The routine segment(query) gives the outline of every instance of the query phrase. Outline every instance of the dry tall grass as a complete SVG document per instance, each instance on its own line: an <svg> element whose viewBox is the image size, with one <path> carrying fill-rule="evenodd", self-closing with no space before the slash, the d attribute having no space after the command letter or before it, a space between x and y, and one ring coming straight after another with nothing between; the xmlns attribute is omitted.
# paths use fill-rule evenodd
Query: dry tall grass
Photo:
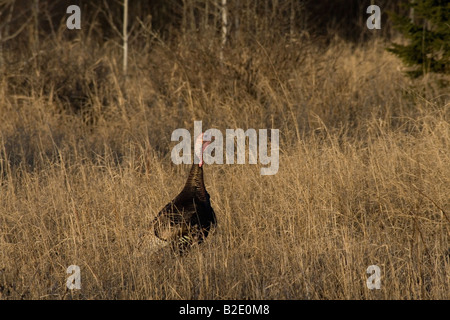
<svg viewBox="0 0 450 320"><path fill-rule="evenodd" d="M430 78L413 83L402 75L400 62L384 51L382 43L353 47L339 42L324 48L304 40L273 45L258 41L253 47L239 46L225 53L225 64L218 64L218 54L199 40L167 45L152 43L151 51L130 49L130 77L124 85L118 75L120 54L112 45L98 48L81 41L47 50L39 75L31 64L4 73L0 89L0 299L387 299L449 299L450 157L449 95ZM218 228L205 242L181 258L163 250L154 255L136 247L155 214L183 188L189 166L174 166L170 160L170 133L180 126L192 130L194 120L203 120L203 128L280 128L280 170L275 176L260 176L258 165L206 165L205 182L218 218ZM81 267L81 290L68 291L66 268L73 264ZM76 90L78 82L88 94L83 101L88 104L78 113L60 107L80 102L67 94ZM366 285L368 265L381 267L381 290L369 290Z"/></svg>

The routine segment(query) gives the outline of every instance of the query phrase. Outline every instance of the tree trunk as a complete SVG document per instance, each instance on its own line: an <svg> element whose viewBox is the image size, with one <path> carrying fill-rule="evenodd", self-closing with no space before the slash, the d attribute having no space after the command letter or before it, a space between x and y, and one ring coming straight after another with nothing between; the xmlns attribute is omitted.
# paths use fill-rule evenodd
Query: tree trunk
<svg viewBox="0 0 450 320"><path fill-rule="evenodd" d="M124 0L124 8L123 27L123 52L124 50L123 59L123 71L125 78L127 74L127 68L128 48L128 33L127 29L128 21L128 0Z"/></svg>
<svg viewBox="0 0 450 320"><path fill-rule="evenodd" d="M222 62L223 58L223 50L226 44L227 36L227 26L228 22L227 7L227 0L221 0L221 14L222 20L221 18L222 30L222 37L220 55L220 59Z"/></svg>

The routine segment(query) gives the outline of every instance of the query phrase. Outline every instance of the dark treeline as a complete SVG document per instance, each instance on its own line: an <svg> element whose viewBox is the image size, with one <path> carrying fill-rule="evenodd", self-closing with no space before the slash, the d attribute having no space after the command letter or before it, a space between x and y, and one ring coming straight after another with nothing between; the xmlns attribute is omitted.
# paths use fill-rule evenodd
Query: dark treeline
<svg viewBox="0 0 450 320"><path fill-rule="evenodd" d="M171 39L180 34L196 32L200 34L207 29L220 31L222 21L221 14L224 2L227 12L228 37L245 36L253 37L260 31L266 31L268 27L274 29L276 35L285 35L295 33L307 33L311 36L317 35L324 37L337 35L348 40L359 41L366 39L369 32L366 27L365 22L368 17L366 10L369 5L376 4L382 9L382 31L377 33L389 37L392 28L387 20L387 11L399 11L399 1L338 0L334 1L324 0L313 1L309 0L233 0L175 0L129 1L128 3L129 21L129 30L137 32L143 24L150 27L164 39ZM24 41L30 41L26 31L38 27L38 37L45 37L56 34L68 17L66 10L69 5L79 5L82 13L82 29L90 35L105 39L118 36L111 24L115 24L120 31L123 18L123 1L46 0L2 0L0 4L0 29L4 38L15 34L14 39L20 38ZM65 37L74 36L69 33L65 33ZM6 45L10 41L4 41Z"/></svg>
<svg viewBox="0 0 450 320"><path fill-rule="evenodd" d="M236 98L236 93L246 94L266 107L271 105L268 93L263 91L264 73L271 74L275 68L279 74L278 81L289 81L293 65L301 64L307 55L316 50L307 43L326 44L337 38L354 43L359 43L379 37L391 37L392 30L387 18L387 10L401 11L400 1L386 1L338 0L334 1L290 0L158 0L146 1L128 0L127 50L123 40L124 1L50 0L0 0L0 73L5 78L5 92L23 96L38 94L56 103L58 110L71 110L94 122L125 100L132 106L125 82L133 77L148 79L157 94L149 95L147 104L154 107L159 97L164 97L165 104L183 107L187 100L178 96L178 88L188 83L187 96L197 92L204 98L204 92L226 92ZM369 16L366 11L371 3L381 7L382 19L381 30L369 30L365 24ZM66 22L71 13L66 12L69 5L77 5L81 11L81 30L68 30ZM211 102L199 102L206 105Z"/></svg>

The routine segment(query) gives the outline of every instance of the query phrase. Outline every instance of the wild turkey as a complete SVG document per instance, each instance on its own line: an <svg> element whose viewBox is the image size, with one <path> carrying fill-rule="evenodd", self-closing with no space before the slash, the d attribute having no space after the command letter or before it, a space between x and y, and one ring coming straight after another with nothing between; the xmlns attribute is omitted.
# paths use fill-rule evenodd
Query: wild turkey
<svg viewBox="0 0 450 320"><path fill-rule="evenodd" d="M216 216L210 202L210 197L205 187L203 177L203 162L202 153L211 142L203 140L207 138L203 133L196 139L196 145L201 143L201 153L196 155L199 160L199 164L193 164L183 190L159 212L153 222L154 232L159 239L170 242L173 249L182 253L194 244L203 242L208 235L212 227L216 226Z"/></svg>

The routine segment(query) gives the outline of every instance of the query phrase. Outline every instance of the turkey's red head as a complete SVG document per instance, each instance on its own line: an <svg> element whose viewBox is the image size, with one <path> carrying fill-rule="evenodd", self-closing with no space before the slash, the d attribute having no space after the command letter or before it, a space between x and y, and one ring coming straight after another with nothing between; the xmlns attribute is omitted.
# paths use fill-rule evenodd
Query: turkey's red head
<svg viewBox="0 0 450 320"><path fill-rule="evenodd" d="M212 136L210 133L206 132L207 133L201 133L197 138L195 142L194 148L194 152L197 157L199 160L199 166L200 168L203 164L203 153L207 146L213 141Z"/></svg>

